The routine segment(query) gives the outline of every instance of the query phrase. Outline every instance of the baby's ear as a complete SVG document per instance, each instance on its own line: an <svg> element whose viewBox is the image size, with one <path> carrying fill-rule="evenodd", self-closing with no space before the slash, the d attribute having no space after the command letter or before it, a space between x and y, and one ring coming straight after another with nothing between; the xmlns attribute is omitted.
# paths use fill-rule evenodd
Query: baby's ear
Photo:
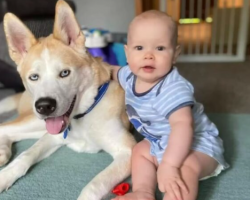
<svg viewBox="0 0 250 200"><path fill-rule="evenodd" d="M173 64L175 64L177 59L181 52L181 46L179 45L177 45L175 49L174 57L173 60Z"/></svg>
<svg viewBox="0 0 250 200"><path fill-rule="evenodd" d="M124 45L124 49L126 53L128 47L126 46L128 45Z"/></svg>
<svg viewBox="0 0 250 200"><path fill-rule="evenodd" d="M127 60L127 53L128 49L127 45L124 45L124 49L126 57Z"/></svg>

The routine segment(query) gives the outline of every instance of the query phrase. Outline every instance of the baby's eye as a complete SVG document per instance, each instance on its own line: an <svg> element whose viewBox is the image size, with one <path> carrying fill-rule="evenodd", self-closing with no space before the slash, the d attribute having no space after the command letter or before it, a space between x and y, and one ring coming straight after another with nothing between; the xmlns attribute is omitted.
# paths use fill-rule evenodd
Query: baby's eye
<svg viewBox="0 0 250 200"><path fill-rule="evenodd" d="M135 49L139 51L140 51L144 48L141 46L136 46Z"/></svg>
<svg viewBox="0 0 250 200"><path fill-rule="evenodd" d="M162 51L166 49L164 46L158 46L157 49L158 51Z"/></svg>

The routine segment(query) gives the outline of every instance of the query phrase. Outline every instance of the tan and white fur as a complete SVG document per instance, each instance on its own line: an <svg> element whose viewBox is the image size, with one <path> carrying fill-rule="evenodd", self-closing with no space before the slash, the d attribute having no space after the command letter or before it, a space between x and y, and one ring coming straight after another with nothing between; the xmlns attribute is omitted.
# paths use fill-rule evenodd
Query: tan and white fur
<svg viewBox="0 0 250 200"><path fill-rule="evenodd" d="M129 123L125 113L124 94L119 84L111 80L108 90L102 99L93 110L82 118L78 119L71 119L77 114L84 113L92 104L97 93L99 86L110 80L110 75L111 67L97 58L90 57L84 45L85 38L80 29L72 10L66 2L59 0L56 6L56 13L53 34L45 38L36 39L29 29L14 15L10 13L6 14L4 18L4 28L8 44L10 55L17 65L17 69L20 74L26 89L24 93L0 101L0 113L14 109L18 109L19 117L13 121L6 123L0 124L0 166L6 165L11 157L11 147L13 143L21 140L33 138L38 138L38 141L30 148L21 154L4 168L0 173L0 193L8 189L21 177L25 175L31 166L49 156L61 147L65 145L78 152L96 153L103 149L113 157L113 162L84 187L78 199L81 200L97 200L101 199L110 192L113 187L130 175L131 153L135 140L128 131ZM53 135L48 133L45 127L45 121L46 117L56 117L62 115L68 110L75 95L76 99L73 110L69 117L71 128L67 138L64 140L62 134ZM53 98L57 104L55 111L48 116L38 113L35 104L41 98L47 97ZM70 74L63 78L58 75L64 70L70 70ZM35 78L40 77L36 80L30 80L31 74L36 74Z"/></svg>

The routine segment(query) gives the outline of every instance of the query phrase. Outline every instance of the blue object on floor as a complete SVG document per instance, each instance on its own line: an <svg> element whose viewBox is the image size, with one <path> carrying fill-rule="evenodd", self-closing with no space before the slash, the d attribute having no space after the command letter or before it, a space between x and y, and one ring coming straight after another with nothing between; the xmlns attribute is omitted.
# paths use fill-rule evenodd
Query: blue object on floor
<svg viewBox="0 0 250 200"><path fill-rule="evenodd" d="M107 62L107 58L102 49L103 48L88 48L89 53L94 57L100 57L104 60L103 61Z"/></svg>
<svg viewBox="0 0 250 200"><path fill-rule="evenodd" d="M109 43L109 44L108 46L103 48L103 51L107 57L107 62L112 65L118 65L117 59L115 54L112 48L113 44L114 43Z"/></svg>
<svg viewBox="0 0 250 200"><path fill-rule="evenodd" d="M115 53L114 53L112 48L112 44L110 44L106 47L102 48L88 48L89 53L93 56L96 57L100 57L104 60L103 61L108 63L112 65L118 65L118 64Z"/></svg>
<svg viewBox="0 0 250 200"><path fill-rule="evenodd" d="M113 43L111 46L111 47L113 51L116 56L117 62L119 66L123 66L127 65L127 62L125 53L124 48L124 44L120 43Z"/></svg>

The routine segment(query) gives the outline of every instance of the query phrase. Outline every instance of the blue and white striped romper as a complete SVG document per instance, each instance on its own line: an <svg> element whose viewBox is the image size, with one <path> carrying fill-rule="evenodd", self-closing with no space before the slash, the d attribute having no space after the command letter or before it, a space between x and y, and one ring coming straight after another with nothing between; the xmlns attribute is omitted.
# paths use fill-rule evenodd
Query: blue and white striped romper
<svg viewBox="0 0 250 200"><path fill-rule="evenodd" d="M193 150L201 152L208 155L218 161L219 164L225 169L229 166L224 159L223 154L224 150L223 146L223 142L219 137L218 129L216 128L215 124L211 122L203 111L204 110L202 104L198 103L193 96L194 90L192 85L184 78L178 72L177 68L173 67L172 69L164 78L148 91L143 93L136 93L135 88L136 76L131 71L127 65L118 71L118 79L125 92L125 98L127 113L129 117L130 121L140 134L142 134L151 144L151 155L155 156L160 164L163 154L167 146L168 140L171 130L169 120L169 116L176 110L185 106L191 106L194 120L194 132L192 148Z"/></svg>

